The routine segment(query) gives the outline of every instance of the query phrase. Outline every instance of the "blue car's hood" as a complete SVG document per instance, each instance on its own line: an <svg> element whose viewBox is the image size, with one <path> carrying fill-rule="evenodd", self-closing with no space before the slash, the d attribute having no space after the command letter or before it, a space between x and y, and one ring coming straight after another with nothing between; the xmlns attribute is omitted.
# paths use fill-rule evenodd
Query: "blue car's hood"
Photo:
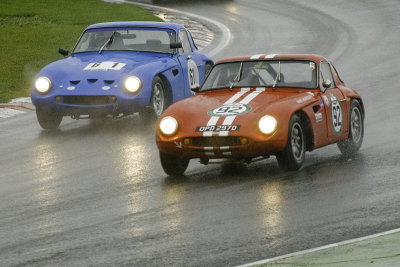
<svg viewBox="0 0 400 267"><path fill-rule="evenodd" d="M83 79L93 79L97 78L106 80L109 79L118 79L119 77L133 74L138 76L142 72L146 72L146 65L151 65L155 62L162 65L166 69L177 63L171 62L172 55L164 54L129 52L117 51L103 51L103 53L94 52L81 54L75 54L69 57L52 63L43 68L39 74L52 78L58 81L77 81Z"/></svg>

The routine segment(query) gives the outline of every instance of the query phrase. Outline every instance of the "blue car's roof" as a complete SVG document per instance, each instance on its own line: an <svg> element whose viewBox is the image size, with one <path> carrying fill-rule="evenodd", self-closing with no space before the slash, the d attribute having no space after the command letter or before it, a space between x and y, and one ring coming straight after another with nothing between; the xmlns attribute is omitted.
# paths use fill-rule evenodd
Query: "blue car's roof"
<svg viewBox="0 0 400 267"><path fill-rule="evenodd" d="M86 30L91 29L99 28L112 27L150 27L165 28L169 28L174 30L177 31L184 28L182 25L174 23L160 22L139 21L122 21L120 22L111 22L99 23L91 25L86 28Z"/></svg>

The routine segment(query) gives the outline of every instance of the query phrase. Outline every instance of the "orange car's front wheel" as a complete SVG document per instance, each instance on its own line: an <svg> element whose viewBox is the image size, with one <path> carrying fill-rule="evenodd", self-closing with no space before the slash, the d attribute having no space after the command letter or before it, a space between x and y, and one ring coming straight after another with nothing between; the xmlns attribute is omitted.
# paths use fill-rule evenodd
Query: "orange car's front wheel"
<svg viewBox="0 0 400 267"><path fill-rule="evenodd" d="M305 157L306 144L305 137L305 129L302 121L300 117L296 114L291 117L289 127L288 136L288 140L285 148L283 151L276 155L277 160L280 167L285 170L291 170L289 171L297 170L301 167L304 161Z"/></svg>
<svg viewBox="0 0 400 267"><path fill-rule="evenodd" d="M189 163L189 159L173 155L160 152L160 159L163 170L169 175L175 176L177 175L181 175L185 172L187 168Z"/></svg>

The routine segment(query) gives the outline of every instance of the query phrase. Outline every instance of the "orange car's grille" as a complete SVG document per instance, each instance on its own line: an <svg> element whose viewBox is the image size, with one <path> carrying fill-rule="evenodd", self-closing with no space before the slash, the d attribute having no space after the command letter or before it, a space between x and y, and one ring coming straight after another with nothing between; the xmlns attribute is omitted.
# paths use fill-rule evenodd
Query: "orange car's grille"
<svg viewBox="0 0 400 267"><path fill-rule="evenodd" d="M81 105L102 105L109 104L110 102L110 100L108 96L64 96L63 98L63 102L64 104Z"/></svg>
<svg viewBox="0 0 400 267"><path fill-rule="evenodd" d="M211 147L230 146L234 146L241 145L241 142L240 137L234 136L213 136L209 137L194 137L192 140L192 145L196 147Z"/></svg>

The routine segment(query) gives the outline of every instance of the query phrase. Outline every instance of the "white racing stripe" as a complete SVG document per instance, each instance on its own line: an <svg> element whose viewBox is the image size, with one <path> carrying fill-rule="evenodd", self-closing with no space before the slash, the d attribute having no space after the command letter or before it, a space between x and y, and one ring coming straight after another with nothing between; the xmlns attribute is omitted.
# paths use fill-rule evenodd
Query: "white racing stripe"
<svg viewBox="0 0 400 267"><path fill-rule="evenodd" d="M241 101L239 103L243 104L247 104L251 101L262 92L266 91L265 90L265 88L261 87L257 88L256 89L256 90L252 92L248 95ZM223 125L232 125L233 122L236 117L236 115L234 116L227 116L223 122L222 126ZM229 132L230 131L221 131L220 133L219 131L219 136L228 136Z"/></svg>
<svg viewBox="0 0 400 267"><path fill-rule="evenodd" d="M224 103L224 105L233 103L234 102L242 96L249 91L242 90L241 91L235 94ZM212 116L209 120L207 124L207 126L216 125L220 117L218 116ZM212 131L208 131L203 133L203 136L212 136L213 134L213 132Z"/></svg>
<svg viewBox="0 0 400 267"><path fill-rule="evenodd" d="M270 54L266 56L265 55L265 59L269 59L273 58L278 54Z"/></svg>
<svg viewBox="0 0 400 267"><path fill-rule="evenodd" d="M241 97L246 94L249 93L246 97L239 102L239 103L243 104L247 104L257 97L260 93L265 91L265 87L259 87L254 91L250 92L250 88L242 88L240 92L238 92L228 99L223 105L232 104ZM222 125L232 125L232 124L236 117L236 115L231 116L226 116L224 120ZM207 123L207 126L215 126L219 120L220 116L212 116ZM204 147L205 155L208 156L214 156L215 154L212 147ZM231 152L227 150L229 150L229 146L224 146L219 148L221 149L223 155L231 155ZM214 132L208 131L203 133L203 136L208 137L212 137ZM229 131L220 131L218 136L228 136Z"/></svg>
<svg viewBox="0 0 400 267"><path fill-rule="evenodd" d="M258 59L262 57L263 56L265 56L265 54L256 54L258 55L254 55L249 58L252 59Z"/></svg>

